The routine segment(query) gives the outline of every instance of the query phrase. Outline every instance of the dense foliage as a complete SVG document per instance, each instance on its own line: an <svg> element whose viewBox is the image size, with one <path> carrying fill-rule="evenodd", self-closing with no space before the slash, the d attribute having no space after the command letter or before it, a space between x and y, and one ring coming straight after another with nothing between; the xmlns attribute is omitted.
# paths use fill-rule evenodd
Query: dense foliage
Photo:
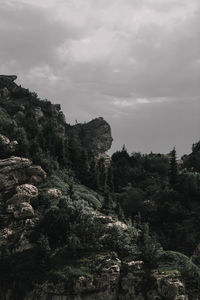
<svg viewBox="0 0 200 300"><path fill-rule="evenodd" d="M143 260L147 277L155 269L169 268L170 264L182 274L191 297L200 293L199 287L200 277L200 265L199 252L195 251L200 240L200 142L193 145L192 154L183 156L182 160L177 160L175 147L169 154L143 154L134 152L129 154L124 145L121 151L115 152L108 163L104 157L97 158L90 152L84 143L81 124L77 125L75 132L66 122L59 105L54 105L46 100L40 100L37 95L23 88L12 91L9 98L0 98L0 133L12 140L18 141L14 151L0 141L0 160L14 155L30 158L34 163L42 166L48 175L46 179L39 187L39 195L30 201L36 213L36 220L34 225L27 235L27 239L33 244L33 248L19 252L15 252L20 242L21 229L17 228L15 235L10 235L7 244L1 245L0 258L0 287L2 292L12 289L15 299L23 299L24 295L33 288L33 283L44 282L48 279L54 282L64 281L68 291L72 288L71 279L82 275L92 277L92 269L86 264L83 268L78 265L79 260L91 260L90 256L96 253L106 252L113 253L123 260ZM55 188L62 192L56 199L47 193L50 188ZM1 229L9 222L11 217L7 217L1 220ZM4 208L3 197L0 193L1 204L0 208L1 216ZM192 292L188 286L188 282L192 282Z"/></svg>
<svg viewBox="0 0 200 300"><path fill-rule="evenodd" d="M191 256L196 246L199 242L200 234L198 222L199 218L200 180L200 175L189 163L194 154L197 160L197 144L193 149L192 155L184 156L182 160L176 160L176 151L174 148L168 155L156 154L152 153L143 155L140 153L133 153L129 155L125 148L113 154L112 159L112 165L114 176L114 182L115 192L113 196L119 203L123 209L126 216L133 218L139 213L143 222L148 222L153 231L157 233L157 237L165 249L177 250Z"/></svg>

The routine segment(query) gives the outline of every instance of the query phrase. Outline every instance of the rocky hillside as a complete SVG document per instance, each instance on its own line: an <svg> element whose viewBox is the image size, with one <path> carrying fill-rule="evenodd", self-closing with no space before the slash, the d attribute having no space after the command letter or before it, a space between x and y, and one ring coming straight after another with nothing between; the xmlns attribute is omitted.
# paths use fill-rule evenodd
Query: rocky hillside
<svg viewBox="0 0 200 300"><path fill-rule="evenodd" d="M105 153L111 146L112 138L109 124L101 117L84 124L68 125L59 105L54 105L46 100L40 100L36 94L15 84L16 76L6 76L0 75L0 242L0 299L4 300L48 300L91 300L96 299L115 300L151 300L155 299L178 300L198 300L200 293L200 270L197 263L186 255L170 249L165 249L147 223L143 221L138 211L130 218L119 199L122 195L114 190L118 178L115 173L117 169L111 160ZM200 253L196 250L196 258ZM123 194L124 202L127 195Z"/></svg>

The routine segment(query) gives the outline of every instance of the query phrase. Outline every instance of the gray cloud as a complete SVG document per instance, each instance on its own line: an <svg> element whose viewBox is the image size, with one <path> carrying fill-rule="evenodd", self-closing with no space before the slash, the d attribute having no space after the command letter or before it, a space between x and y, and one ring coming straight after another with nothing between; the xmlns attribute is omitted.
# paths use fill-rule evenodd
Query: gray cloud
<svg viewBox="0 0 200 300"><path fill-rule="evenodd" d="M198 0L123 0L103 0L99 1L87 0L43 0L2 0L0 12L0 73L15 73L19 75L18 82L27 87L37 92L41 98L48 98L54 102L61 103L67 119L72 122L76 119L83 121L102 115L111 123L113 129L114 149L125 143L130 151L137 149L146 152L153 150L167 152L171 146L176 145L179 152L189 151L192 143L199 139L200 123L197 118L200 111L199 97L200 93L200 21L199 17L200 5Z"/></svg>

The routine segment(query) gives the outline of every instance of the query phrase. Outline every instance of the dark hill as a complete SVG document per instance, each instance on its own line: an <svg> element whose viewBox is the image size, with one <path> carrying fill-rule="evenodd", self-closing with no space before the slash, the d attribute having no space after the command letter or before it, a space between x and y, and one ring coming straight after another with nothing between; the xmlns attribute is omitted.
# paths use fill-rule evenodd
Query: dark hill
<svg viewBox="0 0 200 300"><path fill-rule="evenodd" d="M91 300L95 299L118 300L151 300L155 299L176 300L198 300L200 293L200 252L199 248L200 234L199 224L200 216L200 176L197 167L194 171L194 162L199 160L198 143L190 156L185 156L179 165L176 159L175 148L170 155L133 153L129 155L124 147L110 158L105 152L111 147L112 139L110 126L103 118L99 117L87 123L72 126L67 123L59 105L40 99L37 94L15 84L16 76L0 75L0 299L5 300Z"/></svg>

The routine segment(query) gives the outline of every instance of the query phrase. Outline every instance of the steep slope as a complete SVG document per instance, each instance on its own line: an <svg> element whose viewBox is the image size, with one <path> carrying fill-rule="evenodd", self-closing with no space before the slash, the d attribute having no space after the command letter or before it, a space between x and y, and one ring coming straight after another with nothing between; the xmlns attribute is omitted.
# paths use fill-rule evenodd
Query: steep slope
<svg viewBox="0 0 200 300"><path fill-rule="evenodd" d="M103 118L97 118L86 124L78 124L74 126L67 124L59 106L39 99L36 94L13 83L17 76L0 76L0 213L1 217L0 226L0 298L4 300L33 300L37 299L68 300L90 300L94 299L123 300L134 299L139 300L152 299L184 300L197 298L199 294L200 270L186 255L171 251L165 251L152 235L147 224L142 224L139 215L135 216L132 221L125 218L112 192L112 175L109 159L106 163L102 158L105 152L110 148L112 141L110 126Z"/></svg>

